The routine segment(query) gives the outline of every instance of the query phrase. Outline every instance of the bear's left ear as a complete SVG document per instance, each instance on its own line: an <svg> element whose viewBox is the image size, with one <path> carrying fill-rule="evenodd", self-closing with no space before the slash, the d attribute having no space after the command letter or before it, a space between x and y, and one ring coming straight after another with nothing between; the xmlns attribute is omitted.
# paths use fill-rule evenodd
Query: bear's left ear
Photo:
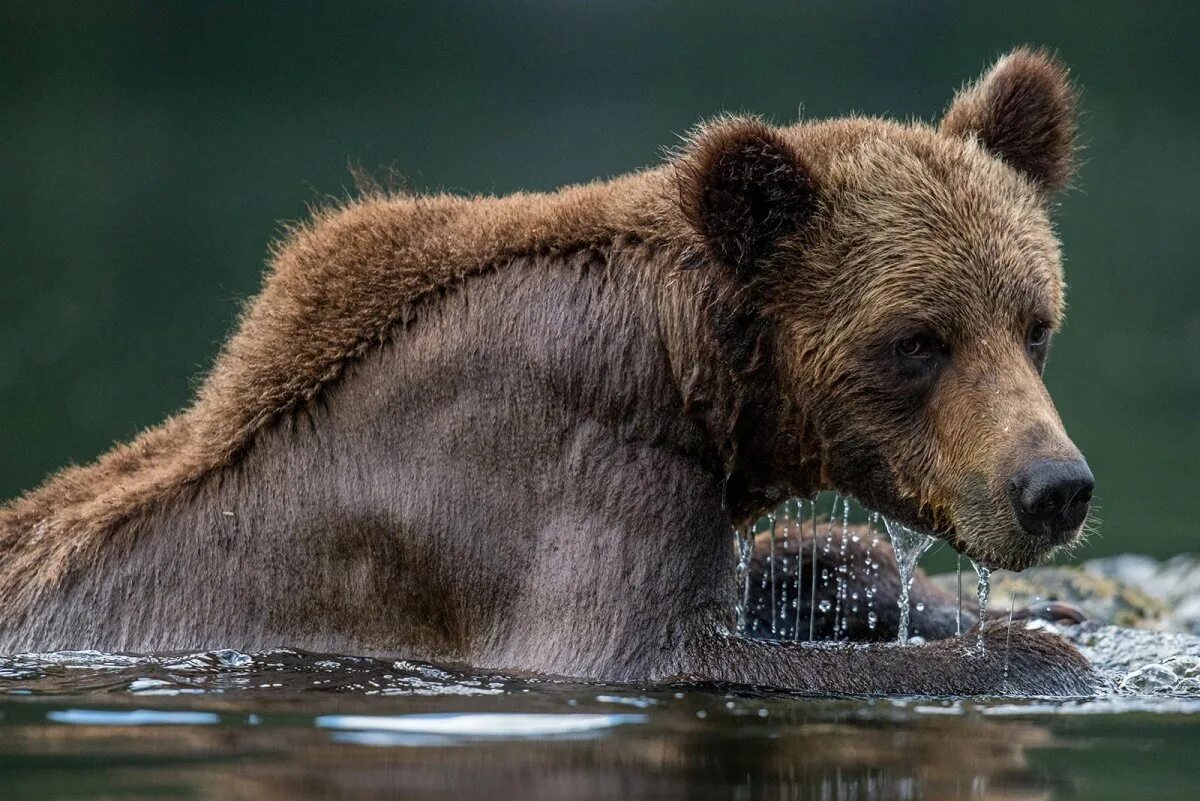
<svg viewBox="0 0 1200 801"><path fill-rule="evenodd" d="M708 253L745 276L761 258L767 255L781 238L800 229L816 207L816 193L811 173L796 149L774 129L756 118L726 118L704 126L693 136L676 162L679 199L684 217L699 236Z"/></svg>
<svg viewBox="0 0 1200 801"><path fill-rule="evenodd" d="M1003 57L979 80L958 93L940 124L941 132L960 137L976 136L986 149L1031 179L1048 193L1064 188L1075 169L1075 125L1077 97L1066 68L1058 59L1046 53L1022 48Z"/></svg>

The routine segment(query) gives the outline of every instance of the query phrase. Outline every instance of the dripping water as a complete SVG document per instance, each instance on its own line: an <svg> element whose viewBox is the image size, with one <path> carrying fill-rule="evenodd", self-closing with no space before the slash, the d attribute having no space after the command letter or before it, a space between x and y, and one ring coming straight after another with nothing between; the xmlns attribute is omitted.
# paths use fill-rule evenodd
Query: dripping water
<svg viewBox="0 0 1200 801"><path fill-rule="evenodd" d="M877 625L878 617L874 607L874 599L877 593L876 580L878 576L879 564L874 558L873 550L879 539L876 527L879 525L880 514L872 511L868 518L866 535L868 539L865 561L865 578L867 582L864 588L867 605L867 621L869 629L873 631Z"/></svg>
<svg viewBox="0 0 1200 801"><path fill-rule="evenodd" d="M736 577L736 583L741 592L740 602L736 605L737 619L737 631L743 632L747 631L748 610L751 588L750 573L749 568L753 552L754 532L754 527L751 523L744 531L734 528L735 541L738 552L738 559Z"/></svg>
<svg viewBox="0 0 1200 801"><path fill-rule="evenodd" d="M777 634L777 626L775 614L777 589L776 578L776 535L778 518L776 513L773 511L768 515L769 533L768 575L764 575L763 580L764 588L769 579L770 590L771 632L773 636ZM787 509L786 503L782 508L784 514L786 527Z"/></svg>
<svg viewBox="0 0 1200 801"><path fill-rule="evenodd" d="M920 557L934 543L934 538L930 535L912 530L888 519L883 517L885 527L895 552L900 581L899 611L900 615L898 637L900 644L908 641L910 613L909 604L909 595L916 565Z"/></svg>
<svg viewBox="0 0 1200 801"><path fill-rule="evenodd" d="M962 555L958 554L956 561L957 597L956 636L961 636L962 632L963 591L962 590Z"/></svg>
<svg viewBox="0 0 1200 801"><path fill-rule="evenodd" d="M853 568L853 561L852 556L848 556L845 560L847 575L846 579L848 596L846 600L847 610L843 617L843 636L848 636L848 624L852 615L857 617L860 612L860 594L862 587L851 590L851 582L860 577L866 578L865 572L861 574L855 572ZM851 542L856 544L860 542L862 538L860 534L851 532L849 536ZM869 554L863 554L864 566L869 562Z"/></svg>
<svg viewBox="0 0 1200 801"><path fill-rule="evenodd" d="M983 635L986 610L990 591L990 569L970 560L978 576L979 625L979 634L978 647L981 655L984 651L984 639Z"/></svg>
<svg viewBox="0 0 1200 801"><path fill-rule="evenodd" d="M835 604L833 634L834 641L840 639L847 629L849 609L848 588L849 573L848 558L849 519L850 505L849 499L845 497L842 501L842 524L840 548L840 561L835 573Z"/></svg>
<svg viewBox="0 0 1200 801"><path fill-rule="evenodd" d="M796 594L792 599L792 640L800 640L800 598L805 597L801 594L804 589L804 556L803 552L804 544L804 504L809 504L809 511L810 517L816 511L808 501L796 500Z"/></svg>
<svg viewBox="0 0 1200 801"><path fill-rule="evenodd" d="M779 599L779 606L775 606L775 597L778 592L778 579L773 572L770 578L770 633L777 637L783 637L787 629L787 595ZM791 552L787 545L791 538L792 524L794 517L787 511L787 504L784 504L784 559L779 567L787 580L787 554ZM774 559L774 547L772 553Z"/></svg>
<svg viewBox="0 0 1200 801"><path fill-rule="evenodd" d="M1009 662L1013 616L1015 607L1016 593L1013 593L1010 597L1010 606L1007 623L1005 657L1003 671L1003 681L1006 691L1008 687L1009 669Z"/></svg>
<svg viewBox="0 0 1200 801"><path fill-rule="evenodd" d="M835 608L833 603L827 598L831 577L834 583L833 590L835 602L838 598L838 579L835 567L832 576L829 567L822 567L820 572L822 596L826 596L818 604L815 583L812 591L811 603L816 605L824 623L829 611ZM829 566L832 562L835 523L838 505L841 501L840 496L835 494L832 507L828 516L828 524L825 541L821 550L826 557L825 564ZM831 635L831 639L837 639L837 619L835 614ZM810 640L814 639L810 634Z"/></svg>
<svg viewBox="0 0 1200 801"><path fill-rule="evenodd" d="M817 565L818 559L817 548L818 532L814 498L811 504L812 553L811 566L811 596L808 640L811 642L815 640L815 621L817 586ZM797 620L795 634L795 639L799 639L800 622L798 618L799 602L800 595L798 586L797 597Z"/></svg>

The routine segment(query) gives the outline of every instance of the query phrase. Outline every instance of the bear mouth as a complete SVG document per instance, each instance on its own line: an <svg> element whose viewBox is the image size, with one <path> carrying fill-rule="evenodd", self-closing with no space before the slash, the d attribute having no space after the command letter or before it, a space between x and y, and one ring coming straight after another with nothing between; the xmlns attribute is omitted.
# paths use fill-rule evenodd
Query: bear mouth
<svg viewBox="0 0 1200 801"><path fill-rule="evenodd" d="M1028 536L1015 521L999 527L993 532L978 534L974 537L962 536L960 527L951 520L939 525L927 510L915 510L912 514L884 515L916 532L925 534L947 544L958 554L970 560L978 566L993 570L998 569L1020 572L1047 559L1065 545L1077 539L1077 534L1056 542L1040 542Z"/></svg>
<svg viewBox="0 0 1200 801"><path fill-rule="evenodd" d="M982 543L966 541L953 525L946 532L931 534L944 541L958 553L980 566L991 570L1002 569L1014 572L1020 572L1050 559L1054 554L1078 541L1081 535L1080 529L1053 540L1041 540L1032 537L1015 524L1003 532L989 536Z"/></svg>
<svg viewBox="0 0 1200 801"><path fill-rule="evenodd" d="M1014 516L1008 519L987 513L993 508L989 503L979 512L978 519L985 525L971 527L972 533L968 535L960 524L959 515L935 515L931 506L926 504L909 503L886 497L856 498L861 505L917 533L926 534L948 545L959 554L981 567L1019 572L1044 561L1058 551L1079 539L1079 531L1058 539L1032 537L1022 529Z"/></svg>

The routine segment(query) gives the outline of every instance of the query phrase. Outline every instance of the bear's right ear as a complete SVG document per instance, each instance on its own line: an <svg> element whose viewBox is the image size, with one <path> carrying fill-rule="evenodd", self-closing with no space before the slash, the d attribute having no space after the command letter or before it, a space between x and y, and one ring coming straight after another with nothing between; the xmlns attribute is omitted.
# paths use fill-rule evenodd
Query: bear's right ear
<svg viewBox="0 0 1200 801"><path fill-rule="evenodd" d="M977 138L986 149L1025 175L1047 192L1057 191L1066 185L1074 172L1077 97L1066 68L1057 58L1045 52L1020 48L1003 57L978 81L959 92L941 122L940 129L951 136Z"/></svg>
<svg viewBox="0 0 1200 801"><path fill-rule="evenodd" d="M811 173L798 152L773 128L754 118L726 118L700 128L691 138L676 163L680 205L685 218L699 236L709 254L745 275L767 254L781 238L800 229L816 207L816 193Z"/></svg>

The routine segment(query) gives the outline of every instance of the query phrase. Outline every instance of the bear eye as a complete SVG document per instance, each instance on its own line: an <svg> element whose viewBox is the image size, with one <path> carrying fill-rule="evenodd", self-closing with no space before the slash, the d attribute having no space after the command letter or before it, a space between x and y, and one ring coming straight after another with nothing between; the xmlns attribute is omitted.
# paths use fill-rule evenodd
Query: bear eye
<svg viewBox="0 0 1200 801"><path fill-rule="evenodd" d="M1043 372L1048 353L1049 345L1052 333L1050 326L1044 322L1039 321L1032 324L1027 333L1026 344L1030 358L1039 374Z"/></svg>
<svg viewBox="0 0 1200 801"><path fill-rule="evenodd" d="M937 349L936 342L927 334L914 334L899 340L896 344L896 353L907 359L927 359L933 357Z"/></svg>
<svg viewBox="0 0 1200 801"><path fill-rule="evenodd" d="M1050 329L1045 323L1037 322L1030 327L1027 338L1027 345L1031 348L1042 348L1048 343L1050 336Z"/></svg>

